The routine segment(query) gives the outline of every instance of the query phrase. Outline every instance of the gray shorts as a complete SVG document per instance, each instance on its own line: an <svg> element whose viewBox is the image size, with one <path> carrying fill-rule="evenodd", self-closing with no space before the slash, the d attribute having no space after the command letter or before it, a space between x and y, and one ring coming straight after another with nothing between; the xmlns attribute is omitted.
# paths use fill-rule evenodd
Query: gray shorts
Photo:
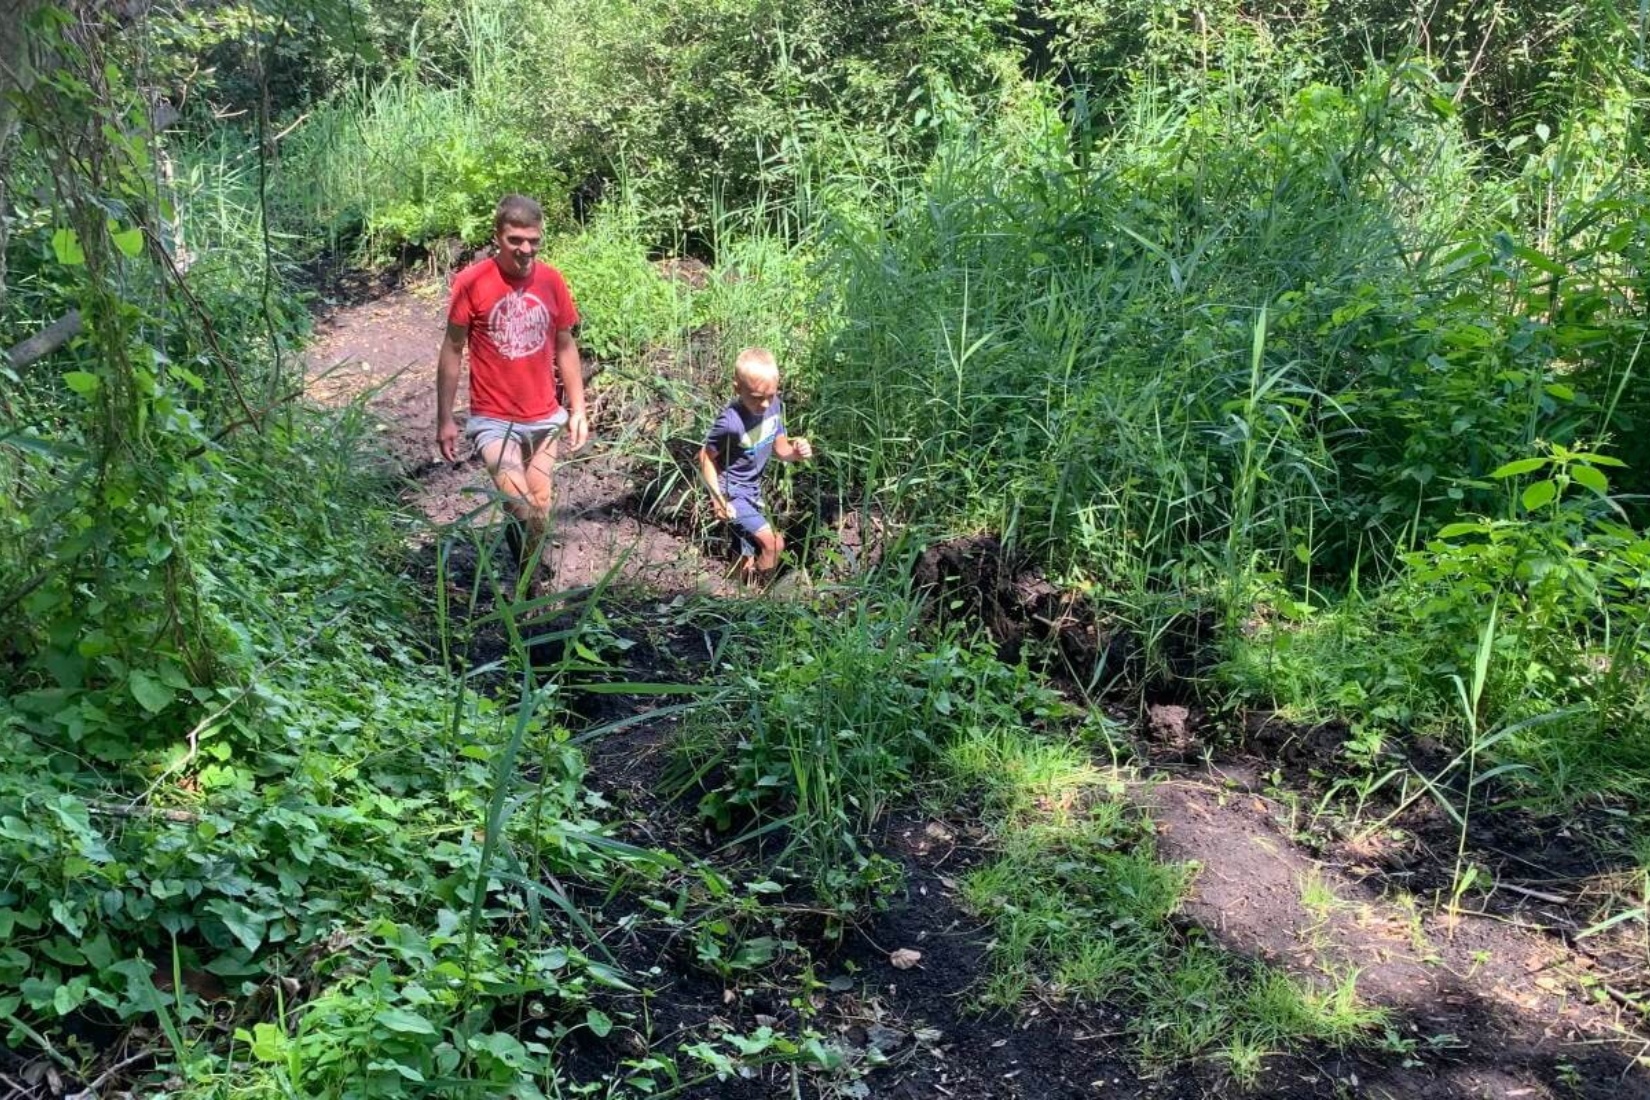
<svg viewBox="0 0 1650 1100"><path fill-rule="evenodd" d="M478 452L491 444L516 442L520 449L521 460L525 465L547 441L556 439L569 421L568 409L562 408L553 416L545 420L528 422L515 422L483 416L471 415L465 423L465 435Z"/></svg>

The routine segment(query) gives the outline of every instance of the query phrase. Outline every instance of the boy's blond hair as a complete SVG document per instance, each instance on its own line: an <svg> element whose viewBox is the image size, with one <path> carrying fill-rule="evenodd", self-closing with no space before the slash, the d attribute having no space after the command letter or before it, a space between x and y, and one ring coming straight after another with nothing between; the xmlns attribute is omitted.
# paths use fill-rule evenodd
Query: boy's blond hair
<svg viewBox="0 0 1650 1100"><path fill-rule="evenodd" d="M770 350L764 347L753 346L743 349L736 358L735 367L735 378L742 380L752 380L760 378L778 378L778 368L775 356Z"/></svg>

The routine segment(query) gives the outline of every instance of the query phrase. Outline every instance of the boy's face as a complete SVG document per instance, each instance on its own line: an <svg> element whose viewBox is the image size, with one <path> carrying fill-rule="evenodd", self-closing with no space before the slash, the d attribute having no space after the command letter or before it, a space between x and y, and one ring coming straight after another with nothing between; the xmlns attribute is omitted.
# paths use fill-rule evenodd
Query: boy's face
<svg viewBox="0 0 1650 1100"><path fill-rule="evenodd" d="M523 226L506 223L494 234L498 251L497 261L506 275L519 278L530 273L538 250L542 242L542 226Z"/></svg>
<svg viewBox="0 0 1650 1100"><path fill-rule="evenodd" d="M757 375L753 376L739 375L735 377L735 392L740 403L747 411L758 415L766 413L772 406L778 395L778 380L776 375Z"/></svg>

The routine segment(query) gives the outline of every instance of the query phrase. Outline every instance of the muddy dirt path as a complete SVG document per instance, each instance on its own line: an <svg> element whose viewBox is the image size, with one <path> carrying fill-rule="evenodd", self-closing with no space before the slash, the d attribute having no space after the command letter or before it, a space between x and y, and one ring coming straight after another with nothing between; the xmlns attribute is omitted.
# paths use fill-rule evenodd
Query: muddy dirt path
<svg viewBox="0 0 1650 1100"><path fill-rule="evenodd" d="M1457 1098L1650 1100L1641 1021L1623 1008L1594 958L1567 939L1587 918L1550 900L1578 895L1578 881L1504 896L1517 902L1452 915L1405 900L1404 875L1345 845L1327 851L1302 839L1301 804L1266 752L1188 751L1180 730L1155 728L1185 721L1184 709L1136 713L1147 778L1133 795L1156 819L1160 852L1201 867L1183 919L1234 951L1316 979L1358 971L1360 995L1392 1013L1386 1042L1354 1052L1326 1050L1270 1059L1255 1095L1284 1098ZM658 965L664 977L643 1011L659 1036L682 1040L768 1026L794 1031L800 1023L831 1032L864 1072L800 1082L788 1069L683 1093L687 1096L956 1098L1149 1097L1171 1100L1239 1095L1218 1065L1198 1065L1167 1074L1144 1073L1130 1053L1123 1019L1113 1010L1044 1005L1020 1019L972 1011L990 932L955 899L955 874L986 855L986 838L966 816L892 820L877 842L905 873L903 896L832 945L818 945L819 985L806 993L712 978L660 945L638 939L624 953L639 971ZM614 445L610 422L622 416L599 376L591 387L595 440L559 468L555 506L557 582L565 588L596 583L614 566L631 595L615 622L654 679L708 676L704 638L671 620L683 594L731 595L724 568L699 542L640 517L626 456ZM428 283L336 309L321 321L310 357L310 398L328 404L364 399L408 483L407 501L436 531L481 509L486 475L473 458L453 465L438 459L433 442L433 362L443 322L443 287ZM633 839L682 851L711 850L690 810L662 800L660 778L675 726L665 719L637 724L590 747L591 778ZM1008 577L974 611L998 631L1063 621L1070 607L1042 578ZM1093 629L1058 643L1070 658L1089 662L1120 642ZM592 1079L611 1071L626 1051L574 1050ZM901 946L923 950L922 967L893 968L888 952ZM990 574L986 564L959 558L953 565L977 578ZM604 705L640 711L653 703L608 696Z"/></svg>
<svg viewBox="0 0 1650 1100"><path fill-rule="evenodd" d="M1355 972L1360 999L1389 1010L1391 1057L1348 1071L1395 1096L1484 1097L1650 1097L1650 1071L1634 1062L1634 1018L1610 1000L1592 959L1572 949L1559 932L1570 923L1535 896L1487 906L1477 894L1466 894L1456 912L1409 894L1367 859L1348 859L1346 849L1314 856L1289 832L1300 810L1267 778L1265 761L1222 759L1183 775L1161 775L1135 795L1155 819L1161 855L1198 864L1200 870L1183 913L1225 947L1321 984Z"/></svg>

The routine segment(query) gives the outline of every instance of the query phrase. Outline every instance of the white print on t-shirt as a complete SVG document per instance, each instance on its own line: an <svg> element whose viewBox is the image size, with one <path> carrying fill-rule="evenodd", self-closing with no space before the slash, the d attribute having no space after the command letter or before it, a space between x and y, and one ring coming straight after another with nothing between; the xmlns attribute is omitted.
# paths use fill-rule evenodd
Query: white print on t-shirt
<svg viewBox="0 0 1650 1100"><path fill-rule="evenodd" d="M550 326L550 311L537 296L524 290L509 293L500 299L490 312L488 319L488 332L502 357L510 359L522 358L535 354L545 346Z"/></svg>

